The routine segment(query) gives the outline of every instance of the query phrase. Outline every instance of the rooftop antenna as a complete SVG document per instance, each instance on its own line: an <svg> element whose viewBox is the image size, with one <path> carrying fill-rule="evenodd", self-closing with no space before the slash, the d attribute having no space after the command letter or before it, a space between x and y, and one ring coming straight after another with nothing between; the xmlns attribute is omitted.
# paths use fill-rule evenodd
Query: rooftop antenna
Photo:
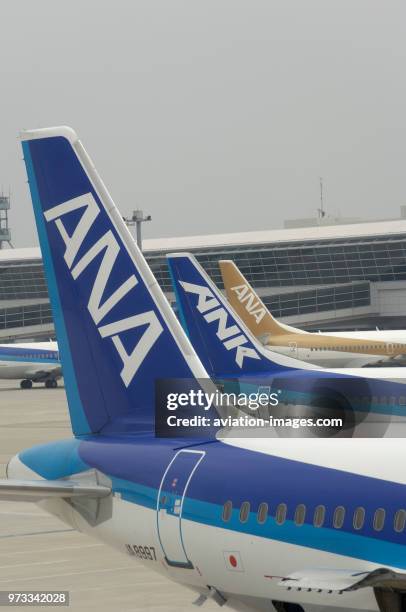
<svg viewBox="0 0 406 612"><path fill-rule="evenodd" d="M325 217L326 213L324 209L324 204L323 183L323 177L319 177L320 191L320 207L317 209L318 215L319 220L321 220Z"/></svg>

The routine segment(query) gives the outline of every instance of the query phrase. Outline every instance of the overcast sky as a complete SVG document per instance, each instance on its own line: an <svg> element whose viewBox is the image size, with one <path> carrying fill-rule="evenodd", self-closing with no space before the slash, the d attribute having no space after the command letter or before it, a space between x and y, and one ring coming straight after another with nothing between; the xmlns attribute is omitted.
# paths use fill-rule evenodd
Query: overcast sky
<svg viewBox="0 0 406 612"><path fill-rule="evenodd" d="M143 235L153 237L249 230L281 227L284 219L314 215L319 202L319 175L324 177L326 206L329 212L369 217L398 216L399 206L406 203L406 2L389 0L94 0L2 0L0 7L0 185L13 191L11 222L15 246L30 246L38 244L18 137L19 129L66 124L77 130L123 215L139 206L154 217Z"/></svg>

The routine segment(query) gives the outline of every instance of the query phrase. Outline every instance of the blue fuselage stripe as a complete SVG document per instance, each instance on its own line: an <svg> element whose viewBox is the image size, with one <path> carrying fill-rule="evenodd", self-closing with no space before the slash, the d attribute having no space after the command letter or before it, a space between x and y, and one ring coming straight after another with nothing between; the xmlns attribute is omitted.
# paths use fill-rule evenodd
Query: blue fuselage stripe
<svg viewBox="0 0 406 612"><path fill-rule="evenodd" d="M380 540L362 535L331 528L317 528L310 524L298 526L291 520L286 521L283 525L277 525L273 516L269 517L264 525L258 524L256 513L251 512L247 523L241 523L239 519L239 510L233 510L231 520L227 523L222 520L223 506L206 502L186 496L183 505L182 519L188 520L208 526L225 529L241 534L253 535L258 537L326 552L369 561L375 563L406 569L406 558L404 545ZM152 510L156 510L158 489L118 479L113 479L113 490L120 494L122 499ZM162 491L161 494L170 495L171 491Z"/></svg>
<svg viewBox="0 0 406 612"><path fill-rule="evenodd" d="M370 561L379 564L406 569L406 531L399 533L393 529L395 513L406 506L406 485L394 482L265 454L217 442L195 446L205 454L190 482L183 507L183 518L202 524L331 553ZM45 478L52 479L60 478L92 468L99 470L112 480L113 491L121 494L122 499L150 509L156 509L158 492L165 470L183 444L143 437L126 439L91 436L85 440L71 440L35 447L21 454L20 458L26 465ZM342 529L332 528L334 509L342 505L347 511ZM386 510L385 528L377 532L373 527L374 513L380 506ZM359 531L354 529L353 518L356 507L365 507L365 523ZM318 528L312 525L316 507L321 504L325 506L324 527ZM295 508L300 504L306 505L306 522L300 527L294 523ZM264 525L257 523L257 511L261 501L269 505L269 515ZM277 525L275 519L276 509L279 503L287 504L287 516L283 525ZM247 523L239 521L239 510L243 501L250 501L251 511ZM234 508L231 519L228 523L222 520L223 504L230 499ZM174 491L166 491L168 499Z"/></svg>
<svg viewBox="0 0 406 612"><path fill-rule="evenodd" d="M0 362L5 362L28 363L42 363L59 365L60 363L58 359L51 357L47 358L31 357L23 355L4 355L0 354Z"/></svg>

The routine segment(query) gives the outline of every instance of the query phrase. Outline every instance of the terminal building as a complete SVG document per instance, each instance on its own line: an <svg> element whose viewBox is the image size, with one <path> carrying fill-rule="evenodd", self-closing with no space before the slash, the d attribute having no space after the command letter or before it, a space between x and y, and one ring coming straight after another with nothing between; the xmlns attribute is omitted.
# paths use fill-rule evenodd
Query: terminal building
<svg viewBox="0 0 406 612"><path fill-rule="evenodd" d="M165 259L166 253L184 251L193 252L217 285L222 286L218 263L219 259L233 259L275 316L284 322L309 330L374 329L406 329L406 218L396 220L328 225L324 222L318 225L252 232L144 240L144 253L153 272L170 301L175 301ZM54 336L52 316L39 248L0 249L0 338L3 342L21 338L47 339Z"/></svg>

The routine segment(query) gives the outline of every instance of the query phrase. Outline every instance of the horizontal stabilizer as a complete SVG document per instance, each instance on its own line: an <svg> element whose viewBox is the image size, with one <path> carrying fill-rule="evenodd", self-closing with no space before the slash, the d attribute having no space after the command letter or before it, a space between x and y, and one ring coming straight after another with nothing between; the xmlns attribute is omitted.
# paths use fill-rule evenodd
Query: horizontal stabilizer
<svg viewBox="0 0 406 612"><path fill-rule="evenodd" d="M111 488L104 486L87 484L72 480L12 480L4 479L0 481L0 500L5 501L26 501L35 502L49 498L61 498L84 497L96 498L105 497L111 493Z"/></svg>

